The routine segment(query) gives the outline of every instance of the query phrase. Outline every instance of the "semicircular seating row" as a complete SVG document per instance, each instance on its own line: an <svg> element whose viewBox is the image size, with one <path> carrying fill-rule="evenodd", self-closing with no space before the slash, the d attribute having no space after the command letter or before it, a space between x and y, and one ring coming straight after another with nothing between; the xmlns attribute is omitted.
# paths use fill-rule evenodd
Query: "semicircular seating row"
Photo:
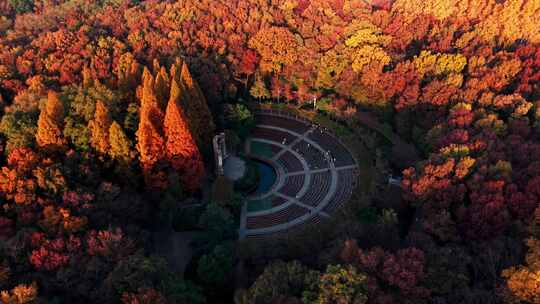
<svg viewBox="0 0 540 304"><path fill-rule="evenodd" d="M270 115L258 115L259 124L251 134L251 139L268 152L262 157L271 158L280 154L275 160L287 175L282 187L276 189L277 195L273 195L270 199L272 208L277 208L275 212L262 215L253 215L247 214L246 227L247 237L258 235L254 230L268 228L293 221L307 214L311 214L306 221L299 223L298 227L320 223L323 219L321 214L313 213L311 208L317 208L322 202L327 201L326 206L321 210L326 214L331 215L344 203L349 200L356 183L356 169L350 168L337 170L337 186L331 194L332 174L321 169L330 168L329 158L335 158L334 165L338 167L355 165L354 160L346 148L341 145L338 140L321 128L314 127L303 122L283 117ZM304 134L309 140L317 144L320 148L316 147L303 139L298 138ZM308 170L320 170L315 173L306 172L302 162L308 165ZM294 153L290 151L283 151L283 146L288 146ZM287 207L280 206L289 202ZM308 180L307 174L311 175Z"/></svg>

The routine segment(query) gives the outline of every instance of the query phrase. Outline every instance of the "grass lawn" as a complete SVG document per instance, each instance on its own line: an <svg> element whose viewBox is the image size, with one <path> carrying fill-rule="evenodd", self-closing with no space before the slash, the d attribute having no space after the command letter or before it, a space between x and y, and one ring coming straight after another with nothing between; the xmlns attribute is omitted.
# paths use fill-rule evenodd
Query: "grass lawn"
<svg viewBox="0 0 540 304"><path fill-rule="evenodd" d="M273 157L274 153L271 148L271 145L257 141L251 141L251 154L261 156L269 159Z"/></svg>
<svg viewBox="0 0 540 304"><path fill-rule="evenodd" d="M272 206L271 197L268 198L260 200L254 200L248 201L247 207L247 211L249 212L253 212L267 210L272 208Z"/></svg>

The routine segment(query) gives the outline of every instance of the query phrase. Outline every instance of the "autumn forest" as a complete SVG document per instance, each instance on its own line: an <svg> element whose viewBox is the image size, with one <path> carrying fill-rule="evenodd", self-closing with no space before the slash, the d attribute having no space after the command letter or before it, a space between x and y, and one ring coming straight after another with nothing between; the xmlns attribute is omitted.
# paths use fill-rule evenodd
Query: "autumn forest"
<svg viewBox="0 0 540 304"><path fill-rule="evenodd" d="M237 304L473 304L540 303L540 1L533 0L0 0L0 303ZM355 169L349 189L341 176L327 183L314 177L324 167L304 168L308 175L297 190L316 199L318 186L344 199L334 213L324 213L297 195L294 204L324 217L300 228L253 236L241 234L245 220L248 192L261 177L254 173L234 183L219 175L212 138L223 131L231 153L247 159L242 151L254 136L272 136L255 126L268 124L259 113L271 110L293 116L309 125L302 132L286 125L299 138L288 143L286 137L275 140L286 150L301 140L324 143L323 131L316 137L313 130L325 130L350 152ZM310 143L306 148L289 149L307 166L317 162ZM337 177L340 155L322 154ZM283 212L281 220L293 223L295 214ZM286 171L283 178L295 175Z"/></svg>

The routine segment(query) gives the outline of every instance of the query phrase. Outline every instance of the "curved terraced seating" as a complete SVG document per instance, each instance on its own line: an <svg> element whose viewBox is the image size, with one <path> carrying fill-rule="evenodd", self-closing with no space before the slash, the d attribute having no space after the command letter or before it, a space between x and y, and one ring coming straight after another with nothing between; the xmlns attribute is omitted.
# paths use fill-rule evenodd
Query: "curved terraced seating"
<svg viewBox="0 0 540 304"><path fill-rule="evenodd" d="M272 203L272 207L277 207L282 205L286 203L287 201L288 200L282 197L277 196L273 198L271 202Z"/></svg>
<svg viewBox="0 0 540 304"><path fill-rule="evenodd" d="M330 156L335 160L335 166L346 166L355 164L354 160L346 148L341 145L339 141L330 134L319 128L311 132L308 136L311 140L320 144L323 149L330 152Z"/></svg>
<svg viewBox="0 0 540 304"><path fill-rule="evenodd" d="M292 175L294 176L289 176L285 179L285 183L284 185L278 192L282 194L286 195L290 197L294 197L299 193L303 186L304 185L305 177L304 175Z"/></svg>
<svg viewBox="0 0 540 304"><path fill-rule="evenodd" d="M306 205L315 206L319 205L322 201L328 192L330 187L331 179L331 175L327 173L318 173L312 175L310 184L308 190L299 200Z"/></svg>
<svg viewBox="0 0 540 304"><path fill-rule="evenodd" d="M266 193L262 193L257 196L248 197L248 203L264 201L264 208L244 208L241 223L240 236L248 238L264 236L278 236L290 230L301 230L314 225L319 225L326 220L351 198L352 193L356 186L356 163L353 157L340 141L327 131L309 123L304 119L288 114L277 111L256 111L259 124L252 132L250 149L248 153L258 158L265 159L274 166L278 175L277 185ZM330 157L335 158L334 167L331 167Z"/></svg>
<svg viewBox="0 0 540 304"><path fill-rule="evenodd" d="M330 167L323 153L325 153L318 149L309 143L305 141L301 141L294 146L293 150L300 154L306 161L312 171L313 170L321 169Z"/></svg>
<svg viewBox="0 0 540 304"><path fill-rule="evenodd" d="M289 173L301 171L304 169L300 160L290 152L288 151L284 153L277 159L277 162L284 168L284 172Z"/></svg>
<svg viewBox="0 0 540 304"><path fill-rule="evenodd" d="M292 205L273 213L267 215L248 217L246 225L248 229L256 229L270 227L274 226L278 224L291 221L295 219L304 215L308 211L304 208L296 205Z"/></svg>
<svg viewBox="0 0 540 304"><path fill-rule="evenodd" d="M259 138L272 141L274 142L287 144L293 142L296 138L295 136L289 133L273 129L257 127L252 130L252 132L251 136L255 138Z"/></svg>
<svg viewBox="0 0 540 304"><path fill-rule="evenodd" d="M338 186L334 195L330 201L323 210L325 212L329 214L333 213L344 203L350 200L352 192L356 186L355 183L356 173L355 175L354 169L350 169L346 170L343 170L338 173L338 180L339 188Z"/></svg>

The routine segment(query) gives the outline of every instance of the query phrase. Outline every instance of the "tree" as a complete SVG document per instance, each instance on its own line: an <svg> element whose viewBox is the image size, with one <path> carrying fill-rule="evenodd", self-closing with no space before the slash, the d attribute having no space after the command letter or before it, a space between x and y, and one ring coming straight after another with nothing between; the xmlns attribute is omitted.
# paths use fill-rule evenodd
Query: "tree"
<svg viewBox="0 0 540 304"><path fill-rule="evenodd" d="M57 208L54 206L46 206L43 211L42 219L38 222L42 229L48 233L54 235L60 232L65 232L70 234L84 230L87 224L88 220L85 216L80 217L72 215L70 209L61 208Z"/></svg>
<svg viewBox="0 0 540 304"><path fill-rule="evenodd" d="M20 284L15 287L10 291L2 291L0 294L0 299L2 303L9 304L28 304L33 303L37 300L38 294L38 290L37 285L35 282L29 285L24 284Z"/></svg>
<svg viewBox="0 0 540 304"><path fill-rule="evenodd" d="M123 165L127 165L132 156L131 151L132 144L131 142L124 132L121 126L115 121L113 121L108 131L109 137L108 141L110 145L108 152L111 158L117 160Z"/></svg>
<svg viewBox="0 0 540 304"><path fill-rule="evenodd" d="M361 72L366 66L371 65L375 66L378 71L381 71L383 67L391 62L391 57L385 52L384 47L390 42L391 37L382 34L380 29L368 22L363 22L358 26L359 28L354 35L350 37L345 41L345 45L352 50L351 53L352 69L356 72Z"/></svg>
<svg viewBox="0 0 540 304"><path fill-rule="evenodd" d="M159 189L166 187L166 183L161 176L161 172L154 172L159 161L163 160L162 149L165 143L162 132L163 118L163 114L159 107L159 103L154 90L154 84L153 77L146 68L143 75L143 85L141 88L142 93L141 100L139 127L136 134L137 138L137 149L139 152L139 156L143 169L147 186Z"/></svg>
<svg viewBox="0 0 540 304"><path fill-rule="evenodd" d="M250 48L257 50L257 51L261 57L260 68L263 73L270 72L280 72L284 66L291 65L295 62L298 57L298 50L299 46L293 34L288 28L273 26L271 27L263 28L250 39L248 44Z"/></svg>
<svg viewBox="0 0 540 304"><path fill-rule="evenodd" d="M54 271L67 265L74 254L79 252L81 245L81 240L72 236L68 239L58 238L51 240L43 240L41 245L37 249L32 251L29 260L34 267L39 270Z"/></svg>
<svg viewBox="0 0 540 304"><path fill-rule="evenodd" d="M518 300L533 303L540 303L540 241L533 238L527 239L528 252L526 256L526 265L523 266L513 267L506 269L502 272L502 277L507 279L506 283L511 292Z"/></svg>
<svg viewBox="0 0 540 304"><path fill-rule="evenodd" d="M35 139L35 135L37 131L37 116L35 113L29 112L16 111L3 114L0 124L0 131L7 139L7 144L5 149L7 153L18 148L29 147L33 146Z"/></svg>
<svg viewBox="0 0 540 304"><path fill-rule="evenodd" d="M238 292L235 298L237 304L264 303L272 303L280 297L292 297L301 298L305 297L308 303L316 301L316 288L321 274L317 271L311 270L297 261L294 261L286 263L282 261L277 261L266 266L262 274L257 278L253 284L248 290Z"/></svg>
<svg viewBox="0 0 540 304"><path fill-rule="evenodd" d="M137 62L132 54L128 52L120 56L116 71L116 75L118 79L118 86L120 89L125 91L134 90L139 82L141 75L141 71L140 64Z"/></svg>
<svg viewBox="0 0 540 304"><path fill-rule="evenodd" d="M10 152L7 159L8 163L7 166L1 168L0 173L0 191L7 200L12 200L17 204L29 205L35 202L37 195L36 190L37 192L38 185L34 177L34 171L38 166L41 160L35 152L28 148L19 148Z"/></svg>
<svg viewBox="0 0 540 304"><path fill-rule="evenodd" d="M253 114L245 105L241 104L237 104L233 105L229 104L225 104L225 113L226 119L228 123L240 138L246 138L250 133L252 129L255 125L255 118Z"/></svg>
<svg viewBox="0 0 540 304"><path fill-rule="evenodd" d="M256 72L259 59L255 51L253 50L249 50L249 49L242 53L239 65L238 70L239 73L245 75L244 87L247 89L249 81L250 76L254 74Z"/></svg>
<svg viewBox="0 0 540 304"><path fill-rule="evenodd" d="M112 124L112 119L108 109L106 105L101 101L97 101L96 105L96 109L95 113L94 118L89 124L89 128L91 131L91 144L98 152L102 154L106 154L109 150L109 130Z"/></svg>
<svg viewBox="0 0 540 304"><path fill-rule="evenodd" d="M153 286L157 286L168 273L166 261L161 258L155 257L146 257L139 253L136 253L122 259L115 265L113 270L108 275L105 281L108 287L114 289L118 294L129 293L134 293L141 288L152 288Z"/></svg>
<svg viewBox="0 0 540 304"><path fill-rule="evenodd" d="M123 304L166 304L167 302L165 297L158 291L152 288L139 288L136 293L130 293L126 292L122 294L121 300Z"/></svg>
<svg viewBox="0 0 540 304"><path fill-rule="evenodd" d="M251 87L250 92L251 96L258 99L259 101L270 98L270 93L266 86L261 76L257 77L253 86Z"/></svg>
<svg viewBox="0 0 540 304"><path fill-rule="evenodd" d="M64 146L66 143L62 136L63 121L65 113L63 104L59 99L56 93L52 91L49 91L47 100L44 107L41 111L38 121L38 125L36 137L37 144L42 147L53 146Z"/></svg>
<svg viewBox="0 0 540 304"><path fill-rule="evenodd" d="M205 153L210 151L212 139L214 135L215 127L212 116L205 98L199 86L192 77L188 67L186 63L183 63L181 69L180 81L179 86L180 92L182 92L183 96L180 100L180 104L184 112L186 117L189 117L188 124L192 135L196 141L199 149Z"/></svg>
<svg viewBox="0 0 540 304"><path fill-rule="evenodd" d="M233 253L231 249L222 245L217 245L211 253L202 256L198 263L197 272L199 278L210 290L214 290L217 288L221 288L225 286L232 273L233 267Z"/></svg>
<svg viewBox="0 0 540 304"><path fill-rule="evenodd" d="M161 284L161 289L167 298L170 303L193 304L203 304L207 303L204 296L201 288L193 284L192 282L185 280L177 275L170 273L164 277Z"/></svg>
<svg viewBox="0 0 540 304"><path fill-rule="evenodd" d="M167 157L173 168L179 172L182 181L185 187L189 191L196 191L200 186L205 173L201 155L197 146L193 138L186 122L186 118L179 104L179 100L181 97L180 89L174 80L171 87L170 99L167 106L164 124L164 130L166 141L165 145L167 153Z"/></svg>
<svg viewBox="0 0 540 304"><path fill-rule="evenodd" d="M359 249L356 241L349 240L345 242L341 255L342 260L355 266L360 270L378 279L381 285L389 285L397 288L400 296L415 299L427 298L431 292L422 284L425 278L425 259L423 251L413 247L409 248L401 249L394 253L386 252L382 249L377 247L367 250Z"/></svg>
<svg viewBox="0 0 540 304"><path fill-rule="evenodd" d="M116 230L90 231L87 235L87 251L90 256L101 256L111 261L118 261L126 257L135 252L135 244L133 240L126 236L124 234L120 228L114 229Z"/></svg>
<svg viewBox="0 0 540 304"><path fill-rule="evenodd" d="M416 68L420 75L430 75L435 76L446 75L451 73L458 74L462 72L465 67L467 63L466 57L460 54L453 55L445 54L433 54L428 51L422 51L420 55L414 58L413 63L415 64Z"/></svg>
<svg viewBox="0 0 540 304"><path fill-rule="evenodd" d="M346 304L350 303L359 304L366 304L368 299L367 292L368 290L367 285L368 277L364 274L360 273L351 265L346 266L336 265L328 265L325 273L321 275L318 288L319 288L319 294L316 303L327 303Z"/></svg>
<svg viewBox="0 0 540 304"><path fill-rule="evenodd" d="M34 8L34 5L32 0L10 0L8 1L18 14L21 14L29 12Z"/></svg>
<svg viewBox="0 0 540 304"><path fill-rule="evenodd" d="M226 209L215 203L211 203L207 205L206 209L199 219L199 224L204 228L205 232L204 241L208 244L206 248L213 248L213 245L218 244L227 239L234 238L236 231L235 224L231 213Z"/></svg>

